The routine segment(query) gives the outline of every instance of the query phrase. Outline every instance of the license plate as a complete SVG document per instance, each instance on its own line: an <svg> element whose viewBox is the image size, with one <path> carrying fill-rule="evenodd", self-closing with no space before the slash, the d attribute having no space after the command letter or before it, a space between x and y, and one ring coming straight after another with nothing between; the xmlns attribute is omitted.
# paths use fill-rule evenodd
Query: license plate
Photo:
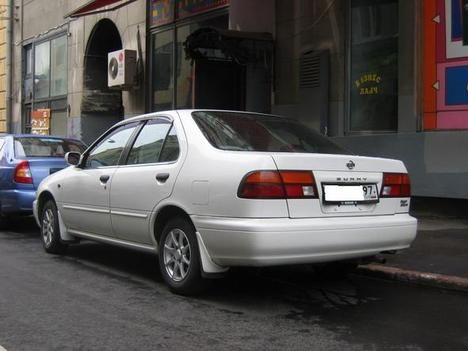
<svg viewBox="0 0 468 351"><path fill-rule="evenodd" d="M342 204L353 203L373 203L378 202L378 192L376 184L360 184L358 185L323 185L323 198L325 203L338 203Z"/></svg>

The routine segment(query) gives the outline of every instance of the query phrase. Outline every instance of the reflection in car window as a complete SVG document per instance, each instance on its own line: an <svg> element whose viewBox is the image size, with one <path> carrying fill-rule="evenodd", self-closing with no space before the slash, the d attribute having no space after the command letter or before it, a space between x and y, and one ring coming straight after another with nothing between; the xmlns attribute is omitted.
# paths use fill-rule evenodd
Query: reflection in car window
<svg viewBox="0 0 468 351"><path fill-rule="evenodd" d="M85 149L85 145L77 141L57 138L50 138L45 136L43 137L18 137L14 139L15 156L18 158L27 157L63 157L67 152L74 151L82 153Z"/></svg>
<svg viewBox="0 0 468 351"><path fill-rule="evenodd" d="M224 150L305 153L317 153L350 154L321 134L292 119L266 115L229 112L209 111L203 112L199 111L192 114L195 121L204 135L214 147Z"/></svg>
<svg viewBox="0 0 468 351"><path fill-rule="evenodd" d="M134 144L130 152L127 164L140 164L155 163L159 162L160 153L169 130L171 128L171 124L166 121L149 121L143 128L136 139Z"/></svg>
<svg viewBox="0 0 468 351"><path fill-rule="evenodd" d="M177 160L180 151L177 137L174 125L173 125L169 133L168 134L166 139L162 150L160 156L160 162L168 162Z"/></svg>
<svg viewBox="0 0 468 351"><path fill-rule="evenodd" d="M118 165L121 154L125 146L136 127L138 123L132 123L120 127L102 140L99 144L92 149L87 158L86 164L86 168L93 168Z"/></svg>

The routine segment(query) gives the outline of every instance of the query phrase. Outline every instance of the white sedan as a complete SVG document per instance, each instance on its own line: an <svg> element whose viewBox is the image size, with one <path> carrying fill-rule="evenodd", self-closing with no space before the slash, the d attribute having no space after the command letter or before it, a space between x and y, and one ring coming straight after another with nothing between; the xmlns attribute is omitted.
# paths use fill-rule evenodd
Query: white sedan
<svg viewBox="0 0 468 351"><path fill-rule="evenodd" d="M87 239L149 252L158 253L162 276L173 292L184 294L196 293L202 286L205 278L225 272L232 266L262 266L327 262L363 258L383 252L408 248L416 236L417 221L408 214L410 199L410 181L404 164L397 160L356 156L347 153L328 139L291 119L269 115L228 111L200 110L182 110L149 114L125 120L112 127L82 154L71 152L65 156L71 166L46 178L39 186L34 208L45 250L50 253L63 253L67 245Z"/></svg>

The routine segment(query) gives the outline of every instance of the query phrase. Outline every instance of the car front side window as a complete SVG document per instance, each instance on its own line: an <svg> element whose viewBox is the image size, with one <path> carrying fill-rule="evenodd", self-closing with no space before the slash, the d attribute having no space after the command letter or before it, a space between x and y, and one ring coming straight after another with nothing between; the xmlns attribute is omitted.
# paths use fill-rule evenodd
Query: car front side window
<svg viewBox="0 0 468 351"><path fill-rule="evenodd" d="M108 135L92 149L86 157L85 168L89 169L92 168L105 167L118 165L122 152L138 125L137 123L131 123L120 127L115 130Z"/></svg>

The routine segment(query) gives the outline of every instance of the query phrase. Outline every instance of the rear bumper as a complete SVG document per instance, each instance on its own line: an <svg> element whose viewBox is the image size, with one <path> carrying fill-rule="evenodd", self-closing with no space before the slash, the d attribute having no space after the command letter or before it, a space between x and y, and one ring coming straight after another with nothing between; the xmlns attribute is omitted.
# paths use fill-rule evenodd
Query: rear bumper
<svg viewBox="0 0 468 351"><path fill-rule="evenodd" d="M399 250L408 248L415 238L417 229L417 220L407 214L398 214L387 216L292 219L288 218L253 219L243 218L230 218L199 216L192 216L193 221L213 262L222 266L263 266L323 262L370 256L386 250Z"/></svg>
<svg viewBox="0 0 468 351"><path fill-rule="evenodd" d="M32 214L32 204L35 199L36 193L35 189L15 189L13 190L8 190L2 191L1 196L1 209L3 214L23 214L28 215Z"/></svg>

